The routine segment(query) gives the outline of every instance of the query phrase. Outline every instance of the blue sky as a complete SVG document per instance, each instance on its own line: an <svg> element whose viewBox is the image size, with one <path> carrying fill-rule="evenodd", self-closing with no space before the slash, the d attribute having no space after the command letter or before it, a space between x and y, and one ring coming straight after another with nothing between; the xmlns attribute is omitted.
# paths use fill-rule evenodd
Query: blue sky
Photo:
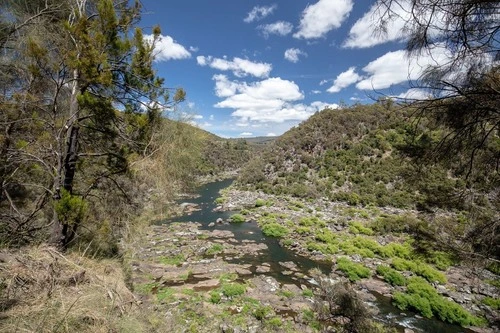
<svg viewBox="0 0 500 333"><path fill-rule="evenodd" d="M339 104L370 103L381 95L421 97L424 92L411 88L408 79L417 79L423 68L441 55L409 60L404 54L403 18L390 23L386 36L374 35L372 24L378 18L373 1L336 0L252 1L218 0L192 0L170 1L143 0L144 13L140 24L147 34L156 23L162 27L162 40L156 47L157 56L155 65L160 76L165 77L167 86L185 88L188 100L178 107L177 115L187 114L191 122L204 129L223 137L239 137L279 135L325 107L336 108ZM405 17L406 11L401 7L401 17Z"/></svg>

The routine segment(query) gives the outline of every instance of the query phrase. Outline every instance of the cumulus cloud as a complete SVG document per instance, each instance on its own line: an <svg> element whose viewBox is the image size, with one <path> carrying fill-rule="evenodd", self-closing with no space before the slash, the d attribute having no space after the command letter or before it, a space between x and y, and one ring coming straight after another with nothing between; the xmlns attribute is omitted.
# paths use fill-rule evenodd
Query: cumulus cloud
<svg viewBox="0 0 500 333"><path fill-rule="evenodd" d="M345 71L338 75L333 84L330 88L326 90L331 93L336 93L340 91L344 88L348 87L348 86L357 82L361 79L361 76L355 72L356 68L355 67L351 67L346 71Z"/></svg>
<svg viewBox="0 0 500 333"><path fill-rule="evenodd" d="M290 48L285 51L284 56L285 59L291 62L296 63L299 61L299 56L307 56L307 53L299 49L295 48Z"/></svg>
<svg viewBox="0 0 500 333"><path fill-rule="evenodd" d="M172 37L167 35L165 36L161 35L159 40L155 43L155 61L163 61L183 59L190 58L191 54L185 47L175 41ZM152 35L145 35L144 39L149 42L152 43L154 36Z"/></svg>
<svg viewBox="0 0 500 333"><path fill-rule="evenodd" d="M272 132L270 132L265 135L268 137L278 136L275 134L277 133Z"/></svg>
<svg viewBox="0 0 500 333"><path fill-rule="evenodd" d="M291 23L284 21L279 21L270 24L260 25L256 28L259 29L266 38L270 35L275 34L273 35L285 36L292 32L293 26Z"/></svg>
<svg viewBox="0 0 500 333"><path fill-rule="evenodd" d="M378 89L382 89L410 80L415 80L422 76L424 70L430 66L434 66L446 63L450 59L450 55L444 47L438 47L432 51L432 53L423 54L417 58L408 58L404 50L393 51L385 54L366 65L363 69L369 76L355 84L357 88L363 90Z"/></svg>
<svg viewBox="0 0 500 333"><path fill-rule="evenodd" d="M278 5L274 4L270 6L256 6L248 13L246 19L245 17L244 22L249 23L256 21L262 20L264 18L272 14L273 12L277 7L277 6Z"/></svg>
<svg viewBox="0 0 500 333"><path fill-rule="evenodd" d="M311 39L324 37L329 31L340 27L351 11L353 7L353 0L319 0L318 2L305 8L303 12L298 31L293 36L297 38Z"/></svg>
<svg viewBox="0 0 500 333"><path fill-rule="evenodd" d="M405 36L403 29L405 22L411 18L409 3L406 1L401 1L394 4L392 8L394 16L393 19L389 20L386 27L386 31L382 33L375 30L375 27L379 24L381 19L384 14L384 10L376 3L359 19L355 23L351 28L348 37L342 46L349 48L366 48L385 43L389 41L403 40Z"/></svg>
<svg viewBox="0 0 500 333"><path fill-rule="evenodd" d="M236 126L243 127L252 127L256 126L260 123L281 123L293 121L301 121L306 119L316 112L327 107L335 108L339 105L326 103L318 101L314 102L309 105L297 102L303 99L304 97L297 84L292 81L282 79L278 77L270 78L260 81L251 83L231 81L223 76L213 76L216 83L216 94L220 95L220 91L224 91L224 99L213 106L220 108L225 108L234 109L231 115L237 119ZM234 93L229 96L229 92Z"/></svg>
<svg viewBox="0 0 500 333"><path fill-rule="evenodd" d="M244 137L249 137L253 136L253 133L251 132L243 132L239 134L239 136Z"/></svg>
<svg viewBox="0 0 500 333"><path fill-rule="evenodd" d="M236 57L231 60L225 58L215 58L211 56L197 56L197 61L198 65L202 66L206 66L223 71L232 71L234 75L238 77L243 77L249 75L261 78L267 77L272 69L272 65L267 63L253 62L249 60Z"/></svg>

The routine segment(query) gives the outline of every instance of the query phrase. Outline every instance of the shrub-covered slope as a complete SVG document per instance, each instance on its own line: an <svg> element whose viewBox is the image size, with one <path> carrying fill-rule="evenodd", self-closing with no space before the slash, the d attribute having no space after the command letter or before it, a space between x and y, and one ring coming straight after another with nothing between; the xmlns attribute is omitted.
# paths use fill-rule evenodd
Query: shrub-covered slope
<svg viewBox="0 0 500 333"><path fill-rule="evenodd" d="M333 110L327 109L320 112L282 136L264 152L261 159L252 161L241 173L238 181L241 186L251 189L259 189L271 194L287 194L299 197L324 197L353 204L405 207L438 207L463 209L466 203L463 195L466 190L474 190L477 202L488 200L486 195L478 195L479 189L492 197L493 180L484 177L495 178L485 165L466 180L461 162L446 166L434 162L426 155L439 140L447 133L441 129L435 129L429 119L411 116L411 109L393 105L389 102L382 101L371 105L356 105L349 108Z"/></svg>

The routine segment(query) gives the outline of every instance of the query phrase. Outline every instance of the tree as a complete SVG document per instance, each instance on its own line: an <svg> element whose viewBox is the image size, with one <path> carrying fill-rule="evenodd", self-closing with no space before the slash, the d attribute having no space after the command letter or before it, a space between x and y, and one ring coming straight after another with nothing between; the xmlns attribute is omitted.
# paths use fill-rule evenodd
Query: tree
<svg viewBox="0 0 500 333"><path fill-rule="evenodd" d="M473 225L464 236L465 243L470 243L475 250L484 254L489 258L498 257L500 246L500 220L498 215L500 199L499 187L500 183L500 36L499 2L492 0L377 0L379 20L378 33L387 32L388 23L395 20L402 20L404 24L403 32L406 37L406 49L409 57L438 53L445 54L447 60L426 69L415 87L425 89L429 94L428 98L413 101L410 105L420 116L424 117L444 134L440 137L423 145L427 152L421 156L445 163L455 172L453 176L465 179L466 191L462 195L469 204L469 210ZM416 139L422 139L426 135L417 131L419 135Z"/></svg>
<svg viewBox="0 0 500 333"><path fill-rule="evenodd" d="M126 194L116 176L127 172L129 157L148 153L149 141L163 110L184 99L185 93L178 89L172 98L153 68L154 47L160 36L160 28L154 28L151 40L146 40L140 28L131 31L140 19L141 6L138 1L131 5L126 1L101 0L25 1L9 0L2 4L1 26L5 28L0 36L3 55L1 65L3 69L0 80L3 94L0 106L2 110L1 128L3 133L0 142L2 153L0 211L9 222L7 229L18 231L21 227L37 225L36 229L52 226L52 240L63 248L69 246L86 216L87 202L94 191L105 184L115 186ZM34 230L28 228L24 231L28 237Z"/></svg>
<svg viewBox="0 0 500 333"><path fill-rule="evenodd" d="M379 19L378 33L386 32L391 21L400 20L404 22L403 33L407 37L406 48L409 57L425 54L435 55L437 52L446 54L446 60L427 68L417 84L418 88L427 89L430 98L418 100L414 107L427 114L431 113L439 123L448 127L452 130L440 143L441 152L470 152L470 171L478 150L486 146L492 137L498 137L500 129L500 67L498 63L500 59L500 25L498 0L377 0ZM498 172L499 154L493 166Z"/></svg>

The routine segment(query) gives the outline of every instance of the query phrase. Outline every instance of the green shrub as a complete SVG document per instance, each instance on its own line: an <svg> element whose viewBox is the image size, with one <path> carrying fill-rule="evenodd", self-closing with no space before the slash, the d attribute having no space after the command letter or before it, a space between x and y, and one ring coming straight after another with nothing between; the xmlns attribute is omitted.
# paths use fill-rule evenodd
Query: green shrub
<svg viewBox="0 0 500 333"><path fill-rule="evenodd" d="M213 255L219 253L223 251L223 245L219 244L214 244L209 248L205 251L206 256L207 255Z"/></svg>
<svg viewBox="0 0 500 333"><path fill-rule="evenodd" d="M268 316L273 313L273 310L271 306L266 306L260 305L253 311L253 315L256 319L261 320L265 319Z"/></svg>
<svg viewBox="0 0 500 333"><path fill-rule="evenodd" d="M311 233L311 229L310 227L300 226L302 227L298 227L296 230L297 233L303 235L303 234L307 234Z"/></svg>
<svg viewBox="0 0 500 333"><path fill-rule="evenodd" d="M265 325L268 326L274 330L277 329L282 326L282 321L280 317L279 316L275 316L266 320L265 321Z"/></svg>
<svg viewBox="0 0 500 333"><path fill-rule="evenodd" d="M493 309L495 310L499 310L500 308L500 299L498 298L486 297L482 300L482 304L483 303L489 306Z"/></svg>
<svg viewBox="0 0 500 333"><path fill-rule="evenodd" d="M219 197L214 200L215 203L220 205L221 204L225 203L225 202L227 199L223 197Z"/></svg>
<svg viewBox="0 0 500 333"><path fill-rule="evenodd" d="M245 222L245 217L243 215L239 214L235 214L230 217L230 222L233 223L241 223Z"/></svg>
<svg viewBox="0 0 500 333"><path fill-rule="evenodd" d="M266 201L262 199L258 198L255 203L255 207L261 207L266 205Z"/></svg>
<svg viewBox="0 0 500 333"><path fill-rule="evenodd" d="M364 226L363 225L362 223L358 221L353 221L355 222L351 222L349 226L349 231L354 234L360 234L369 235L373 235L374 233L372 229Z"/></svg>
<svg viewBox="0 0 500 333"><path fill-rule="evenodd" d="M410 271L414 273L419 276L423 277L430 282L446 283L447 280L445 275L441 272L422 262L418 261L412 261L399 258L394 258L391 264L394 269L401 271Z"/></svg>
<svg viewBox="0 0 500 333"><path fill-rule="evenodd" d="M345 257L340 257L337 261L337 268L346 274L350 281L353 282L360 280L362 278L368 278L371 274L370 269L366 267L361 264L355 263Z"/></svg>
<svg viewBox="0 0 500 333"><path fill-rule="evenodd" d="M485 323L483 319L474 316L468 312L459 305L440 296L433 287L421 278L414 278L409 280L407 288L407 293L396 292L392 298L396 306L403 310L410 309L416 310L424 316L428 318L435 316L444 321L454 324L458 324L462 326L480 326Z"/></svg>
<svg viewBox="0 0 500 333"><path fill-rule="evenodd" d="M219 291L220 290L212 290L210 293L210 297L209 301L214 304L219 304L221 301L221 295Z"/></svg>
<svg viewBox="0 0 500 333"><path fill-rule="evenodd" d="M222 286L221 290L223 295L229 298L230 298L244 294L246 290L246 286L242 284L236 283L227 283Z"/></svg>
<svg viewBox="0 0 500 333"><path fill-rule="evenodd" d="M425 255L425 260L428 262L435 265L438 269L442 270L446 270L448 268L453 265L454 261L451 254L445 252L439 251L431 251Z"/></svg>
<svg viewBox="0 0 500 333"><path fill-rule="evenodd" d="M314 297L314 294L312 290L310 289L305 289L302 291L302 295L306 297Z"/></svg>
<svg viewBox="0 0 500 333"><path fill-rule="evenodd" d="M183 255L182 254L178 254L170 257L164 256L162 256L158 258L159 262L165 265L172 265L177 266L181 264L185 259Z"/></svg>
<svg viewBox="0 0 500 333"><path fill-rule="evenodd" d="M387 266L383 265L379 265L376 270L377 274L383 276L384 280L390 284L393 285L402 286L406 285L406 278L401 274L395 270Z"/></svg>
<svg viewBox="0 0 500 333"><path fill-rule="evenodd" d="M269 224L265 224L262 228L262 231L266 236L271 237L282 237L288 234L288 229L280 224L276 223L267 223Z"/></svg>

